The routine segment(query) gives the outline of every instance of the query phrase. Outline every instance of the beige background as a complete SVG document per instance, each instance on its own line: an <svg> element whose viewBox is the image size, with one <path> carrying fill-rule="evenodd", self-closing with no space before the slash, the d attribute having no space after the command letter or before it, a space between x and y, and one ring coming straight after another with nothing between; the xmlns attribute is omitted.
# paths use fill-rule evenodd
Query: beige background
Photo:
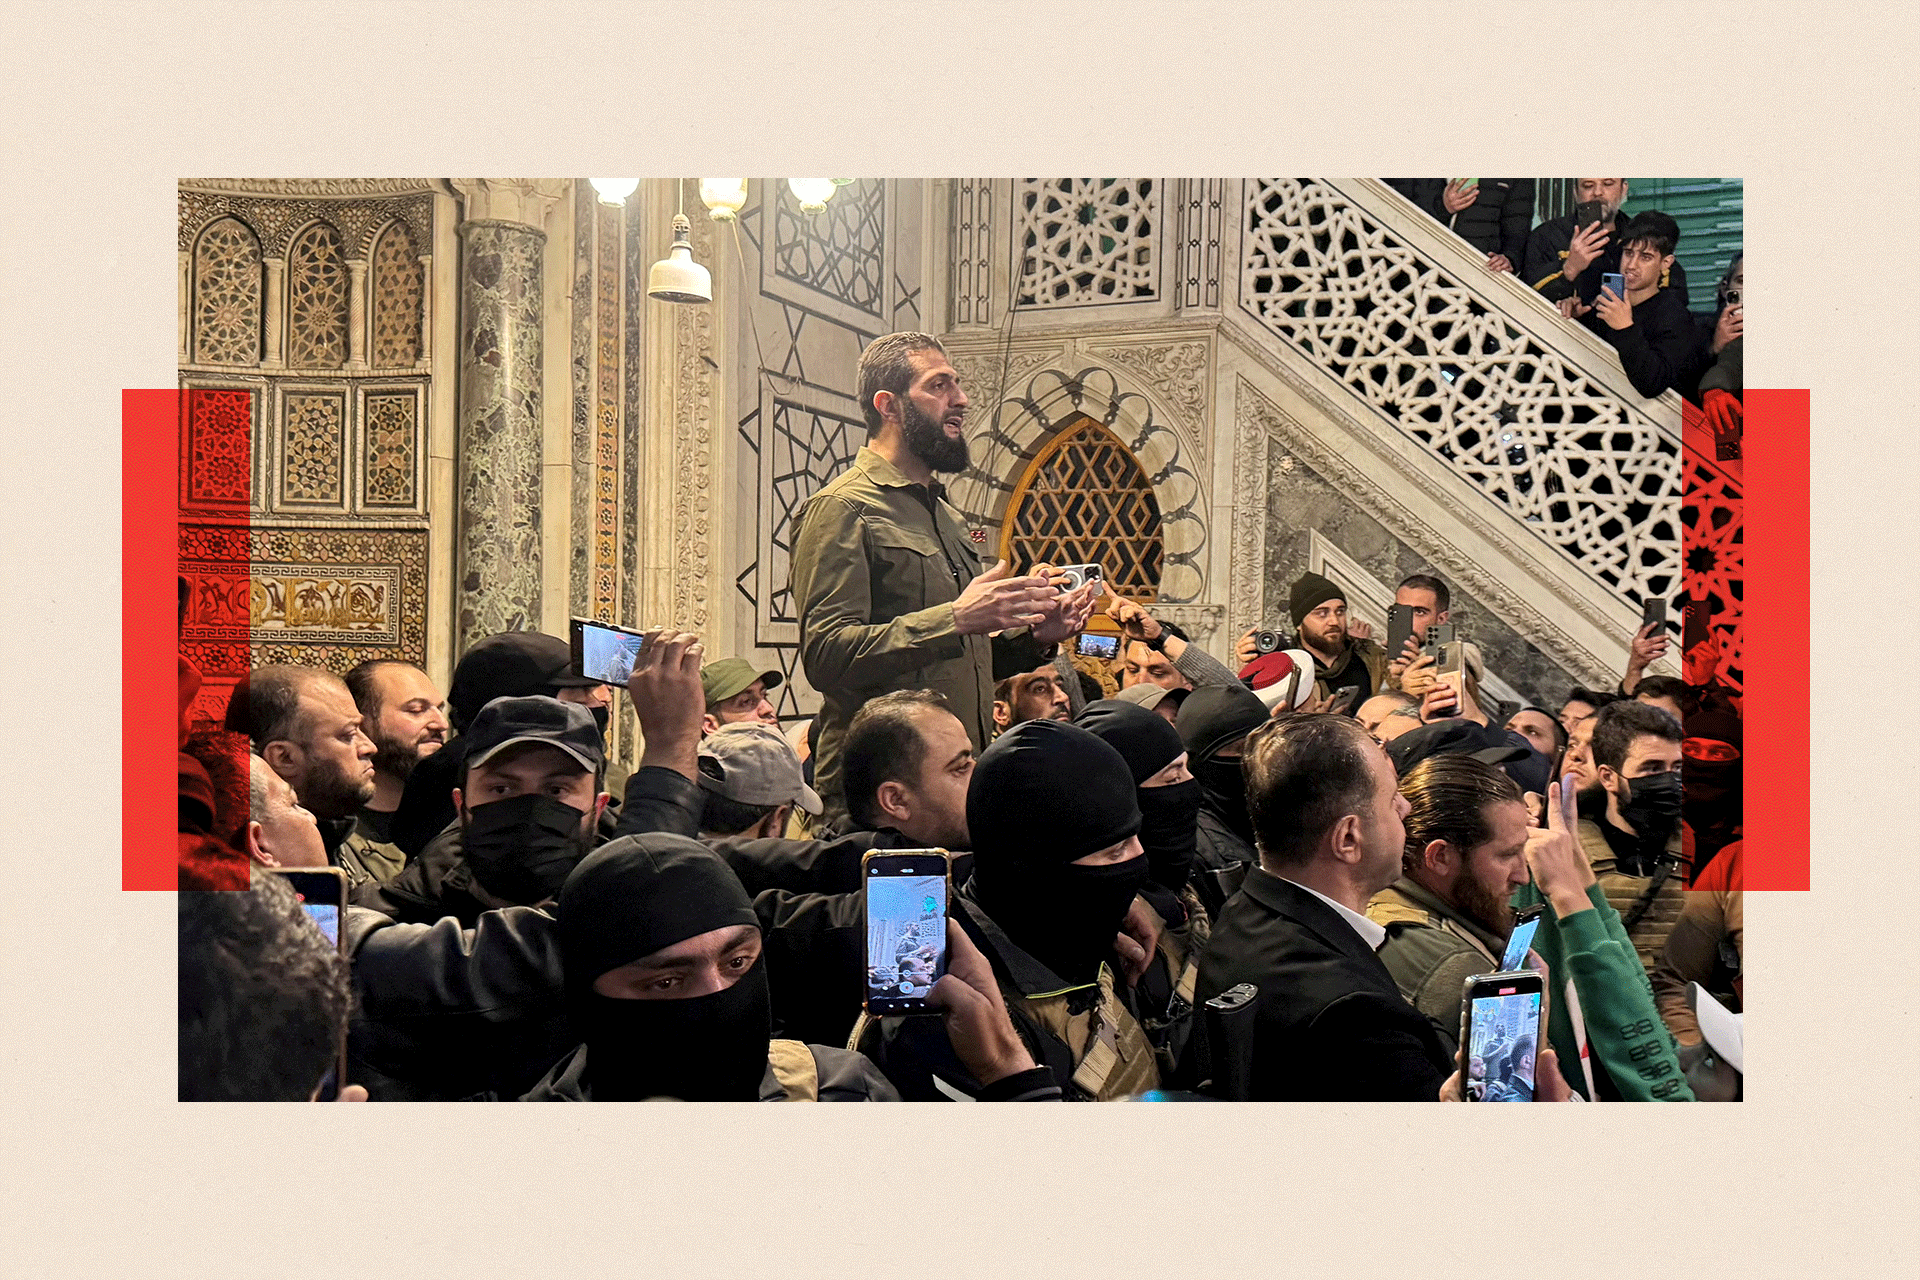
<svg viewBox="0 0 1920 1280"><path fill-rule="evenodd" d="M1256 1274L1884 1275L1913 1251L1914 983L1907 920L1914 769L1905 658L1882 637L1913 595L1913 306L1915 43L1902 7L1611 5L952 4L900 18L879 3L648 6L376 5L8 5L4 73L5 530L0 665L11 693L0 910L6 1148L1 1273L11 1276L399 1274L407 1266L537 1275L583 1259L604 1275L731 1276ZM208 1108L173 1103L173 898L118 892L118 389L173 385L176 176L816 171L891 174L1573 171L1745 177L1757 331L1753 386L1814 387L1815 892L1750 902L1751 1102L1713 1109L1583 1108L1571 1113L1345 1108Z"/></svg>

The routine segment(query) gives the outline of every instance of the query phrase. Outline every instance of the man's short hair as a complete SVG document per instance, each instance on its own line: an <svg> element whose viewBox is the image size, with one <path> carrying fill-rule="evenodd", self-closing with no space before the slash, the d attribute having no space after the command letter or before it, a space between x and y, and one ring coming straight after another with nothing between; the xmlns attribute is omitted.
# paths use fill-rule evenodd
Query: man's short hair
<svg viewBox="0 0 1920 1280"><path fill-rule="evenodd" d="M300 907L294 892L282 876L262 873L249 891L183 892L178 895L178 1036L179 1098L183 1101L306 1101L337 1057L337 1037L351 1005L349 966Z"/></svg>
<svg viewBox="0 0 1920 1280"><path fill-rule="evenodd" d="M1647 210L1633 216L1622 234L1622 248L1638 243L1644 243L1660 256L1672 255L1680 235L1678 224L1671 216L1658 210Z"/></svg>
<svg viewBox="0 0 1920 1280"><path fill-rule="evenodd" d="M389 658L368 660L357 665L346 673L343 680L359 712L371 724L382 712L380 685L377 675L380 669L386 667L404 667L425 672L415 664L402 660Z"/></svg>
<svg viewBox="0 0 1920 1280"><path fill-rule="evenodd" d="M1263 866L1270 870L1299 866L1311 861L1318 844L1343 816L1365 812L1373 802L1375 785L1371 757L1380 750L1356 721L1347 716L1294 715L1266 722L1247 735L1242 762L1248 808Z"/></svg>
<svg viewBox="0 0 1920 1280"><path fill-rule="evenodd" d="M861 409L870 437L879 431L883 420L873 401L876 394L882 390L904 398L916 375L910 356L917 351L933 350L945 355L945 347L932 335L914 331L902 331L881 336L869 344L860 355L857 371L857 386Z"/></svg>
<svg viewBox="0 0 1920 1280"><path fill-rule="evenodd" d="M1546 718L1550 725L1557 749L1564 749L1568 744L1568 734L1557 715L1541 707L1529 705L1512 714L1517 715L1524 712L1534 712Z"/></svg>
<svg viewBox="0 0 1920 1280"><path fill-rule="evenodd" d="M1570 690L1563 702L1563 708L1566 703L1578 701L1594 707L1596 712L1610 704L1620 700L1619 694L1576 687Z"/></svg>
<svg viewBox="0 0 1920 1280"><path fill-rule="evenodd" d="M225 729L199 729L186 739L180 750L199 762L206 771L213 788L214 808L212 834L236 849L244 850L245 830L254 810L249 744L243 735Z"/></svg>
<svg viewBox="0 0 1920 1280"><path fill-rule="evenodd" d="M308 727L300 706L301 696L316 682L339 679L331 673L315 667L275 664L252 670L236 686L226 712L224 728L246 734L256 751L272 741L306 742Z"/></svg>
<svg viewBox="0 0 1920 1280"><path fill-rule="evenodd" d="M917 783L925 763L926 745L917 720L923 711L951 711L946 697L931 690L917 689L893 692L870 700L853 716L842 749L845 797L850 817L863 828L874 829L881 819L874 800L879 787L887 781Z"/></svg>
<svg viewBox="0 0 1920 1280"><path fill-rule="evenodd" d="M994 687L994 700L1011 705L1013 681L1021 677L1015 676L1010 676L997 683Z"/></svg>
<svg viewBox="0 0 1920 1280"><path fill-rule="evenodd" d="M1685 710L1693 692L1692 688L1683 680L1670 676L1648 676L1642 678L1635 687L1633 698L1659 697L1671 699Z"/></svg>
<svg viewBox="0 0 1920 1280"><path fill-rule="evenodd" d="M1412 589L1429 591L1434 595L1436 612L1447 612L1450 608L1450 593L1445 583L1438 577L1425 574L1415 574L1409 576L1400 583L1398 590Z"/></svg>
<svg viewBox="0 0 1920 1280"><path fill-rule="evenodd" d="M1682 726L1664 709L1633 700L1618 700L1601 709L1596 718L1590 745L1591 758L1595 767L1604 766L1618 772L1623 769L1626 755L1634 740L1643 735L1677 743L1683 741Z"/></svg>
<svg viewBox="0 0 1920 1280"><path fill-rule="evenodd" d="M1451 753L1424 758L1400 780L1399 791L1412 808L1405 820L1406 838L1402 867L1410 874L1423 868L1423 850L1434 840L1445 840L1463 855L1491 839L1494 831L1485 811L1499 802L1523 803L1521 788L1498 767L1465 754Z"/></svg>

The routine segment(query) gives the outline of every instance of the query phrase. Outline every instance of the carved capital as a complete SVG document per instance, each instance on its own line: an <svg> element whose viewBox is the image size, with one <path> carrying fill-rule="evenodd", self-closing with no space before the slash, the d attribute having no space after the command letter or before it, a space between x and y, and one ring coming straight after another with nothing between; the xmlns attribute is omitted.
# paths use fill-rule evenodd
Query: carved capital
<svg viewBox="0 0 1920 1280"><path fill-rule="evenodd" d="M518 178L483 179L450 179L451 184L465 199L465 217L469 220L503 221L520 223L544 231L547 218L568 195L570 180Z"/></svg>

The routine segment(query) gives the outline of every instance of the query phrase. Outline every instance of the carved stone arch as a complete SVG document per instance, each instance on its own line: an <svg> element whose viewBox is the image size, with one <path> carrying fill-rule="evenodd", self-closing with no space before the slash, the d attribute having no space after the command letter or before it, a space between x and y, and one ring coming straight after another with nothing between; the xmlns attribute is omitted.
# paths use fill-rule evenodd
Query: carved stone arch
<svg viewBox="0 0 1920 1280"><path fill-rule="evenodd" d="M311 218L288 236L286 253L287 365L293 368L343 368L348 356L349 290L345 241L335 223L323 218Z"/></svg>
<svg viewBox="0 0 1920 1280"><path fill-rule="evenodd" d="M257 366L261 360L262 256L258 234L239 218L229 215L210 220L195 237L192 261L192 358L197 364Z"/></svg>
<svg viewBox="0 0 1920 1280"><path fill-rule="evenodd" d="M372 321L369 336L369 359L373 368L411 368L418 359L423 346L422 319L426 282L420 247L406 218L394 216L375 228L368 239Z"/></svg>
<svg viewBox="0 0 1920 1280"><path fill-rule="evenodd" d="M986 432L976 439L976 460L950 487L949 498L972 523L994 526L1008 518L1015 480L1070 420L1084 415L1116 436L1144 471L1160 511L1163 552L1159 600L1175 605L1199 601L1205 592L1206 500L1198 474L1186 465L1181 437L1160 415L1155 403L1123 375L1095 364L1072 371L1056 363L1037 372L993 407Z"/></svg>

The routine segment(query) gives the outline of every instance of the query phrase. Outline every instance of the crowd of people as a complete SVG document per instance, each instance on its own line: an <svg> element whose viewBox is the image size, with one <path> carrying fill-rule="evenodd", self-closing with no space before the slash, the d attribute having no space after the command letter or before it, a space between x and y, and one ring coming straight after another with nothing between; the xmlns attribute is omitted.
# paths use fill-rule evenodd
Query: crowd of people
<svg viewBox="0 0 1920 1280"><path fill-rule="evenodd" d="M1411 575L1396 590L1413 634L1389 654L1329 577L1307 571L1291 586L1288 620L1239 636L1231 669L1145 606L1046 566L985 565L936 477L967 466L966 393L936 339L904 332L873 341L859 362L868 443L797 517L792 580L803 668L821 709L783 731L770 696L782 677L670 627L651 632L621 688L581 677L560 638L525 631L483 638L458 658L446 696L419 666L385 659L346 670L261 666L237 687L222 726L181 726L180 1097L198 1099L546 1100L1461 1100L1488 1090L1461 1040L1463 982L1498 970L1517 915L1539 914L1523 963L1545 986L1527 1091L1536 1101L1733 1098L1740 1083L1695 1019L1698 989L1739 1007L1739 704L1713 681L1713 653L1686 653L1684 679L1646 675L1670 643L1656 624L1633 636L1616 689L1574 689L1558 709L1501 705L1482 663L1438 574ZM913 849L950 853L945 959L922 1016L869 1014L862 868L871 854ZM279 872L339 869L348 900L330 943ZM638 760L611 761L605 731L622 696L641 730ZM1071 642L1091 630L1117 637L1117 657L1082 657Z"/></svg>

